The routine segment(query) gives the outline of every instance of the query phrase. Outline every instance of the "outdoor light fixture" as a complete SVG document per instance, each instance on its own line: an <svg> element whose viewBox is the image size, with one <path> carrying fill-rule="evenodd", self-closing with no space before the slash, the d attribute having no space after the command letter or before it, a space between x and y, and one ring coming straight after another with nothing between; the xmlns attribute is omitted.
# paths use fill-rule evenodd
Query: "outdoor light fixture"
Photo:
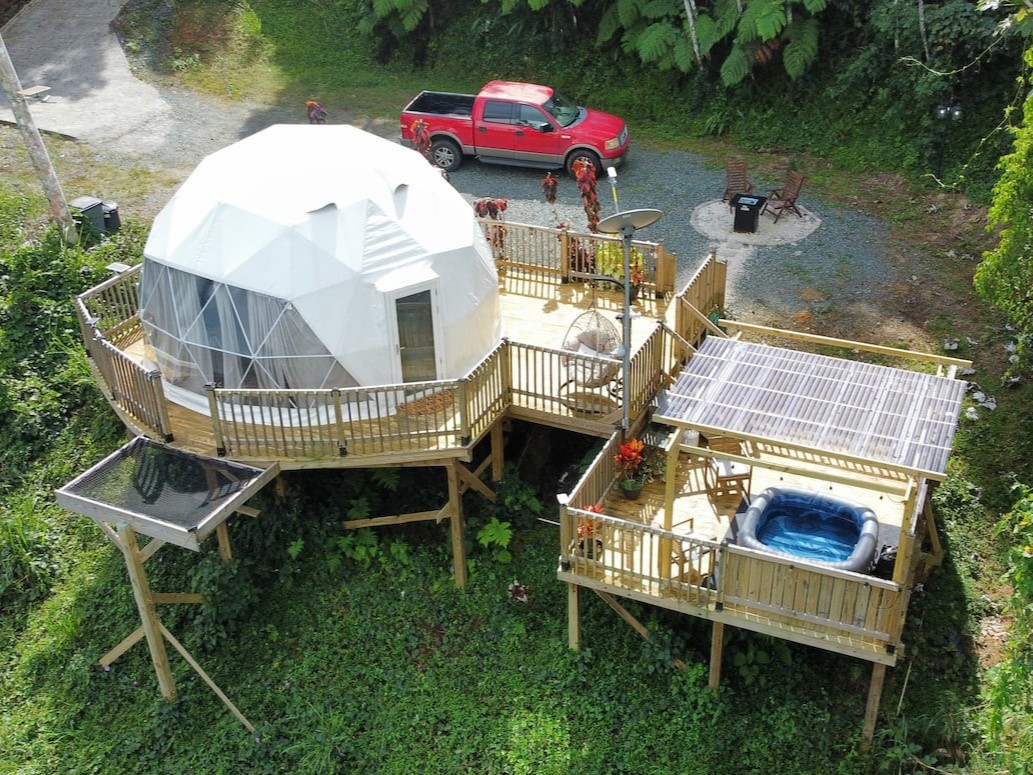
<svg viewBox="0 0 1033 775"><path fill-rule="evenodd" d="M609 166L607 169L607 174L611 187L614 203L615 213L619 211L618 195L617 188L617 172L614 166Z"/></svg>
<svg viewBox="0 0 1033 775"><path fill-rule="evenodd" d="M949 118L953 120L960 120L962 113L960 101L953 94L949 99L942 102L937 106L936 113L937 119L944 120Z"/></svg>
<svg viewBox="0 0 1033 775"><path fill-rule="evenodd" d="M950 122L960 120L962 116L962 112L960 100L956 96L952 95L937 105L935 114L937 121L942 124L938 153L936 175L937 181L943 178L943 163Z"/></svg>
<svg viewBox="0 0 1033 775"><path fill-rule="evenodd" d="M622 343L622 367L623 381L622 404L622 428L627 431L630 427L630 369L631 345L631 306L630 259L632 239L636 230L653 224L663 216L663 212L656 209L635 209L616 213L601 220L597 227L600 232L610 234L619 234L623 242L624 300L622 319L623 334ZM609 177L615 187L615 173Z"/></svg>

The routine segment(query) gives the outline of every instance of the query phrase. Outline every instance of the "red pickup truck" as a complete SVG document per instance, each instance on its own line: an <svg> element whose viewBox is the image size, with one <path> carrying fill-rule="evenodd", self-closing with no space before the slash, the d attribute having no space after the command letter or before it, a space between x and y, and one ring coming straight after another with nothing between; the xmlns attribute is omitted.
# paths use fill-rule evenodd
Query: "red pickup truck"
<svg viewBox="0 0 1033 775"><path fill-rule="evenodd" d="M426 122L430 134L432 160L445 171L457 170L464 156L474 156L484 162L551 169L564 167L573 175L573 164L580 158L594 165L598 177L605 176L604 167L620 165L629 151L629 134L625 122L617 116L578 106L549 86L492 80L476 95L423 91L402 110L400 122L401 143L414 147L413 124L418 118Z"/></svg>

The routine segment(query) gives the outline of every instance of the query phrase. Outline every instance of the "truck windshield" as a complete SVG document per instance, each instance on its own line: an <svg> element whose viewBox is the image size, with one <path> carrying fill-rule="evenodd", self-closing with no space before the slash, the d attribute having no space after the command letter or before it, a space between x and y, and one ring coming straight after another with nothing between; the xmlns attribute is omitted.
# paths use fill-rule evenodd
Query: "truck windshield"
<svg viewBox="0 0 1033 775"><path fill-rule="evenodd" d="M542 107L555 118L560 125L564 127L570 126L578 117L580 113L580 108L572 101L558 92L554 91L552 97L544 103Z"/></svg>

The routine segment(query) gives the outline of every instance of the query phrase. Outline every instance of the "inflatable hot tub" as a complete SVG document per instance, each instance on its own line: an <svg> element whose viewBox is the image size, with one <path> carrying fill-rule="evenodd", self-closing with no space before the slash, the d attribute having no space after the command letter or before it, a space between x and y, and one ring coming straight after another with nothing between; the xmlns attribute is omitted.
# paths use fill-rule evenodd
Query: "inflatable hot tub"
<svg viewBox="0 0 1033 775"><path fill-rule="evenodd" d="M770 487L752 498L750 506L741 519L737 542L748 548L799 558L827 567L865 573L871 566L877 545L878 521L872 510L858 503L814 491L777 487Z"/></svg>

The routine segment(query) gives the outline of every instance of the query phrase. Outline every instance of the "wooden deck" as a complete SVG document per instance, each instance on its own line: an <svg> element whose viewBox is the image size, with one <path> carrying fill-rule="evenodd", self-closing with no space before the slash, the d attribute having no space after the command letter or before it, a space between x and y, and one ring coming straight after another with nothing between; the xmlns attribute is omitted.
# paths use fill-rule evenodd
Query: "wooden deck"
<svg viewBox="0 0 1033 775"><path fill-rule="evenodd" d="M668 431L666 438L654 437L650 442L672 452L665 477L648 483L638 500L626 500L615 485L617 473L612 462L620 437L614 436L561 506L561 580L606 594L647 602L721 624L728 624L865 659L876 664L893 665L904 651L901 636L910 590L919 567L939 560L921 549L924 536L933 526L925 488L898 471L860 463L848 464L821 455L758 445L754 452L750 494L775 486L815 490L871 507L879 522L878 546L900 547L893 580L832 568L797 558L751 550L737 543L738 518L747 505L740 492L714 498L704 479L707 460L676 440L681 431Z"/></svg>
<svg viewBox="0 0 1033 775"><path fill-rule="evenodd" d="M725 264L708 257L678 296L658 292L673 275L673 264L655 263L655 282L634 305L629 390L631 428L657 434L649 442L665 450L666 475L649 483L635 502L618 495L613 457L620 442L623 394L618 380L589 390L570 383L573 375L617 363L562 350L568 328L577 316L594 307L619 325L624 296L619 286L601 287L573 278L556 258L540 262L531 253L504 257L500 284L503 342L474 371L459 380L321 391L208 390L209 413L194 412L165 399L160 376L147 359L137 315L136 285L133 276L114 278L77 298L80 323L99 385L128 428L197 454L220 455L254 465L275 462L282 468L442 465L448 469L449 503L418 514L373 519L370 525L450 517L457 584L465 583L461 492L472 486L491 499L495 494L479 479L488 463L467 470L475 445L491 434L493 476L501 478L501 421L513 417L608 439L593 464L560 505L560 580L568 583L571 647L580 643L578 589L596 589L617 609L613 596L639 600L714 622L710 684L719 682L721 627L728 624L875 662L865 732L870 739L884 668L899 659L909 596L919 565L937 563L939 548L924 474L751 437L752 494L774 485L816 489L869 506L879 518L878 545L900 546L892 581L741 547L735 542L736 515L745 508L740 494L713 498L702 477L707 458L702 448L683 443L682 428L646 426L654 398L673 381L705 335L725 336L713 321L724 300ZM542 230L526 232L526 245L538 241L543 251L566 245L570 235ZM428 412L401 411L432 398ZM922 547L927 534L932 542L932 555ZM525 244L507 237L507 246ZM848 349L857 343L835 342Z"/></svg>
<svg viewBox="0 0 1033 775"><path fill-rule="evenodd" d="M593 282L569 276L555 254L540 261L529 250L536 245L556 251L570 235L509 223L507 244L514 257L502 262L499 286L503 343L473 374L460 380L330 391L209 391L207 413L166 399L160 377L148 355L137 315L136 267L77 298L80 326L91 353L95 376L116 412L131 431L198 454L227 456L256 466L276 461L283 468L354 467L469 459L473 447L503 415L606 438L622 420L621 362L594 358L562 349L570 326L582 314L594 308L622 331L623 287L610 281ZM654 245L642 244L652 260L651 278L632 305L632 368L630 416L640 418L660 385L665 384L680 355L677 344L660 325L677 330L680 300L661 288L670 288L674 258ZM724 267L711 260L695 287L699 304L718 308L723 298ZM446 396L446 405L426 415L402 414L396 407L430 395ZM606 385L582 387L579 383L585 376L605 369L615 375ZM698 321L683 318L681 337L690 338L702 331Z"/></svg>

